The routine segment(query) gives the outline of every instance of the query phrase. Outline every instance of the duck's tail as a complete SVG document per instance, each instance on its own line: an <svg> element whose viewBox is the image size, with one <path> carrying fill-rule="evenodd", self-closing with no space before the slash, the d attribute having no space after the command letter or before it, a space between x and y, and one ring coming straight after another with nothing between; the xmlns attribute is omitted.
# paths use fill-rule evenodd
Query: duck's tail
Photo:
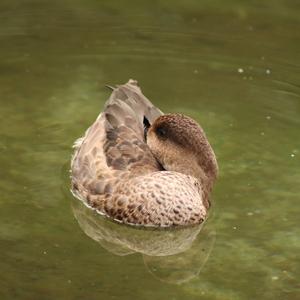
<svg viewBox="0 0 300 300"><path fill-rule="evenodd" d="M156 118L163 114L160 110L151 103L143 94L139 86L137 81L130 79L126 84L118 86L115 88L111 87L113 91L110 97L106 103L104 110L105 116L109 124L114 128L115 128L121 125L125 125L133 130L138 134L139 138L144 139L144 126L147 125L148 126L152 124Z"/></svg>

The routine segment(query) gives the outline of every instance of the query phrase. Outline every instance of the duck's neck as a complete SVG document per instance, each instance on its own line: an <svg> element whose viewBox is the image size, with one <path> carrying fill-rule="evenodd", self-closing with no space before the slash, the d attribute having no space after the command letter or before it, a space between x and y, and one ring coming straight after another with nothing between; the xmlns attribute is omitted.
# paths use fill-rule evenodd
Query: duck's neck
<svg viewBox="0 0 300 300"><path fill-rule="evenodd" d="M215 179L214 175L209 173L205 173L205 172L197 162L195 158L192 156L188 155L184 156L184 155L177 159L164 159L163 166L167 171L173 171L181 173L192 176L198 179L198 180L201 184L203 189L203 192L206 194L210 192L212 188L213 183Z"/></svg>
<svg viewBox="0 0 300 300"><path fill-rule="evenodd" d="M167 162L167 160L164 165L164 168L169 171L173 171L181 173L192 176L198 179L200 184L199 188L199 192L202 196L203 205L208 209L211 204L209 199L209 195L212 189L212 187L216 177L212 174L208 174L204 172L204 170L200 167L198 163L190 157L186 157L179 160Z"/></svg>

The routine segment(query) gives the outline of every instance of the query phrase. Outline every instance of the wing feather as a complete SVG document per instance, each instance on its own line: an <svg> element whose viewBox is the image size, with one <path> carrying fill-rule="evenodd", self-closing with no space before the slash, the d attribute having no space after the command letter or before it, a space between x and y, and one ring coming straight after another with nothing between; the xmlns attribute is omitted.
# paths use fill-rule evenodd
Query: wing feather
<svg viewBox="0 0 300 300"><path fill-rule="evenodd" d="M103 111L94 123L86 132L84 137L75 142L75 153L73 157L71 166L73 187L82 195L89 194L106 195L104 194L112 193L117 182L126 175L130 177L144 174L162 169L154 157L145 141L144 134L144 117L150 124L163 113L151 103L144 95L134 80L129 80L129 82L114 89L110 97L106 103Z"/></svg>

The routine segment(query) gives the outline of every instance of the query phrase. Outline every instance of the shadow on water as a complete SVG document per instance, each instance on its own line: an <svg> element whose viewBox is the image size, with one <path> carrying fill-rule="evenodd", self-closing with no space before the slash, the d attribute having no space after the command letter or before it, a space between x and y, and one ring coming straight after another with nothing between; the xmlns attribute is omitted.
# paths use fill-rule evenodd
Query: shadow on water
<svg viewBox="0 0 300 300"><path fill-rule="evenodd" d="M98 243L103 248L109 252L117 256L125 256L134 254L138 254L142 255L144 264L147 270L157 279L163 282L179 284L189 281L198 276L209 258L214 247L216 239L216 232L212 226L207 226L207 222L195 226L171 228L149 228L125 225L117 223L107 217L100 215L95 211L88 207L80 200L73 196L69 188L69 162L66 162L61 170L62 186L62 191L66 199L70 201L73 214L83 232L90 238Z"/></svg>
<svg viewBox="0 0 300 300"><path fill-rule="evenodd" d="M194 226L185 228L157 229L141 228L118 224L98 214L94 211L87 207L79 200L72 198L72 211L80 227L86 235L97 242L108 251L119 256L124 256L136 253L140 253L143 257L145 266L150 273L158 279L164 281L171 283L182 283L190 280L198 275L208 259L213 248L216 236L214 231L205 229L205 225Z"/></svg>

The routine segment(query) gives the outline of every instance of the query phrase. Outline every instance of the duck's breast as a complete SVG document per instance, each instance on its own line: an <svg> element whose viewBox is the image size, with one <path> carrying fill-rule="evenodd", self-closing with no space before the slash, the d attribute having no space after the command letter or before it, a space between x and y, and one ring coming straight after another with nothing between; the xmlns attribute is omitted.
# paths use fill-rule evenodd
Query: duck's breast
<svg viewBox="0 0 300 300"><path fill-rule="evenodd" d="M196 178L176 172L163 171L151 173L143 176L135 177L123 183L119 184L112 198L104 201L101 210L107 215L123 223L150 226L159 226L186 225L197 224L202 223L205 219L207 214L207 210L204 204L204 194L198 181Z"/></svg>

